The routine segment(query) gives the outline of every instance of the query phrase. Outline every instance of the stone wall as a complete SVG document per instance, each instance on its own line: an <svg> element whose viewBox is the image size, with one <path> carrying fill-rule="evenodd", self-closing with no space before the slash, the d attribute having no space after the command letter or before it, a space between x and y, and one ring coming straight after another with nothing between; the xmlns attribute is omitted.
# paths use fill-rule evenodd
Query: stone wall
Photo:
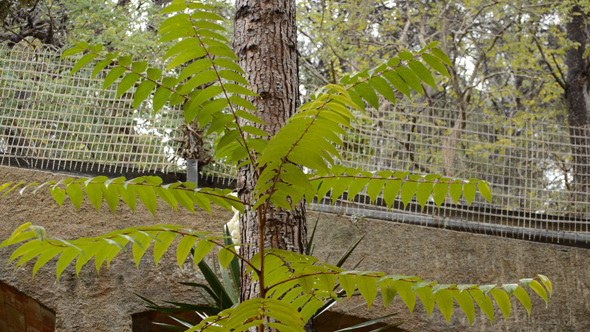
<svg viewBox="0 0 590 332"><path fill-rule="evenodd" d="M547 309L542 301L535 298L531 318L527 317L525 310L514 301L512 316L506 323L498 311L492 328L483 314L477 313L474 325L470 328L464 314L456 311L448 327L438 310L428 319L421 304L417 303L414 314L410 316L399 299L386 311L382 310L378 299L369 312L356 298L335 310L347 316L372 317L386 313L399 312L395 319L407 321L402 327L411 331L590 331L590 250L538 243L414 226L378 220L365 219L355 226L350 222L350 218L336 215L310 213L309 224L319 221L314 255L334 263L348 245L362 234L367 235L348 262L352 264L362 259L361 269L381 270L391 273L418 275L427 280L436 280L442 283L502 283L511 282L540 273L548 275L553 280L555 293ZM147 259L136 269L130 257L122 254L97 275L92 263L85 267L77 278L72 267L68 268L59 281L55 281L55 265L50 263L39 271L35 278L31 279L32 263L15 269L13 264L6 265L11 249L0 249L0 280L38 301L56 314L56 331L132 331L131 315L145 311L144 305L134 292L155 300L198 301L197 295L178 285L177 281L194 281L195 275L189 263L178 270L173 253L165 254L158 268ZM16 192L0 200L0 239L4 239L19 225L29 221L46 227L49 233L65 238L98 235L115 229L146 224L179 224L190 225L196 229L217 231L232 214L216 208L211 215L199 212L193 215L185 211L176 212L164 206L158 208L158 214L155 218L139 204L135 215L123 206L114 217L106 206L98 212L88 203L78 213L69 201L60 209L47 192L33 196L20 197ZM0 167L0 183L23 180L41 182L62 177L48 173L4 167Z"/></svg>

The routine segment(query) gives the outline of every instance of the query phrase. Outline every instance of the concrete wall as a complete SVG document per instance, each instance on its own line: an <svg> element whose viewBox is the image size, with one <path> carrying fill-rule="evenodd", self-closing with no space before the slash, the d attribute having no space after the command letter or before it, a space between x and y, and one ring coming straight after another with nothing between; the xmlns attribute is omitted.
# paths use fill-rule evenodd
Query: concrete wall
<svg viewBox="0 0 590 332"><path fill-rule="evenodd" d="M427 228L369 219L362 220L358 226L353 225L349 218L335 215L310 213L309 221L312 225L317 218L319 222L314 255L335 263L348 244L366 232L366 237L349 261L351 264L363 259L360 268L420 276L427 280L436 280L442 283L502 283L511 282L540 273L548 275L554 283L555 294L547 309L541 300L534 300L531 318L527 318L526 311L514 302L512 316L506 323L498 312L494 326L490 327L483 314L477 313L474 325L470 328L464 315L457 311L447 326L438 310L428 319L421 304L417 303L415 313L411 317L399 299L386 312L381 309L377 301L371 311L355 304L356 299L336 310L347 315L371 317L385 313L400 312L396 319L408 321L401 327L413 331L590 331L590 250ZM37 300L56 313L56 331L131 331L131 315L145 310L143 303L133 292L158 300L197 301L197 297L174 282L195 280L190 264L179 270L175 263L174 254L165 255L157 269L147 258L136 270L131 258L124 255L115 259L109 269L103 268L98 276L91 264L82 270L80 278L76 278L73 268L69 267L59 281L55 280L55 266L50 264L39 271L35 279L31 279L32 263L14 270L14 265L5 265L11 250L0 249L0 280ZM231 218L230 213L216 209L212 216L205 213L192 214L182 211L177 213L167 207L160 207L156 218L139 205L135 215L131 214L126 207L122 207L117 215L113 216L106 207L97 213L90 204L84 204L80 213L68 201L61 210L46 193L35 196L21 197L14 193L0 201L0 239L6 238L18 225L29 221L46 227L49 233L65 238L98 235L112 230L136 225L168 223L189 225L200 230L219 230L222 223ZM20 180L41 182L61 177L47 173L0 167L0 183Z"/></svg>

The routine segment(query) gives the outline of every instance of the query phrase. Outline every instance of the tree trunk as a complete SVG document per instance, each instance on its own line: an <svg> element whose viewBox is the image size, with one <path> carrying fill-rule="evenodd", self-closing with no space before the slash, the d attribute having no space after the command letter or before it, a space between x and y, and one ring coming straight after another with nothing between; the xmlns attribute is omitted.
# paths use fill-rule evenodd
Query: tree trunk
<svg viewBox="0 0 590 332"><path fill-rule="evenodd" d="M584 55L590 35L587 21L588 15L577 5L572 8L570 15L572 19L566 26L568 39L579 44L578 46L569 48L566 53L567 79L565 95L570 135L570 141L572 145L572 156L574 179L573 189L575 193L573 198L577 201L587 201L590 190L590 62L587 55Z"/></svg>
<svg viewBox="0 0 590 332"><path fill-rule="evenodd" d="M295 0L236 0L236 8L234 38L234 49L240 60L240 64L251 87L260 97L250 99L259 111L258 116L267 123L263 126L257 125L272 135L278 131L290 116L294 114L298 105L298 69L296 33L296 11ZM294 212L272 207L265 216L259 216L257 211L248 211L241 217L241 242L251 244L240 248L241 254L249 259L260 250L261 244L265 248L275 248L304 253L307 243L307 235L304 204L299 204ZM238 173L238 195L247 202L255 185L255 176L250 167L244 167ZM259 283L251 283L242 266L241 301L259 296Z"/></svg>

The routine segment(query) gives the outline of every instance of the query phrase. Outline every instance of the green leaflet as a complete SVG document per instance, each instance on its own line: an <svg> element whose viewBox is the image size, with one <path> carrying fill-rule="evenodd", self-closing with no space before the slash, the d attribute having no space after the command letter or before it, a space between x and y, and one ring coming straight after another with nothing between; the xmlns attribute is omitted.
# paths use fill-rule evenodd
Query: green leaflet
<svg viewBox="0 0 590 332"><path fill-rule="evenodd" d="M474 324L473 323L475 316L475 307L473 302L473 298L469 294L469 292L465 290L461 291L457 290L454 290L450 292L463 311L468 319L470 324Z"/></svg>
<svg viewBox="0 0 590 332"><path fill-rule="evenodd" d="M82 188L80 184L78 183L71 183L66 186L66 191L68 196L70 200L76 208L79 211L84 197Z"/></svg>
<svg viewBox="0 0 590 332"><path fill-rule="evenodd" d="M122 79L117 88L116 94L116 98L118 98L122 95L134 85L140 78L139 74L135 73L136 72L132 72L130 73L129 73Z"/></svg>
<svg viewBox="0 0 590 332"><path fill-rule="evenodd" d="M150 95L152 90L156 87L156 83L153 82L148 80L146 80L139 84L134 94L133 106L135 109L139 107L144 100Z"/></svg>
<svg viewBox="0 0 590 332"><path fill-rule="evenodd" d="M459 181L453 181L449 186L449 192L452 199L457 204L460 198L463 193L463 184Z"/></svg>
<svg viewBox="0 0 590 332"><path fill-rule="evenodd" d="M154 260L156 267L157 267L160 260L163 255L169 247L174 239L176 238L177 234L172 232L161 231L156 238L154 244Z"/></svg>
<svg viewBox="0 0 590 332"><path fill-rule="evenodd" d="M551 281L544 275L542 275L538 274L537 276L541 282L545 287L546 288L549 295L550 297L552 294L552 292L553 290Z"/></svg>
<svg viewBox="0 0 590 332"><path fill-rule="evenodd" d="M367 193L373 203L375 203L378 196L381 192L386 181L385 179L374 179L368 184L367 189Z"/></svg>
<svg viewBox="0 0 590 332"><path fill-rule="evenodd" d="M351 202L357 194L363 189L364 189L369 182L371 178L367 178L363 177L364 178L355 178L353 182L350 185L348 189L348 197Z"/></svg>
<svg viewBox="0 0 590 332"><path fill-rule="evenodd" d="M73 47L64 51L61 56L60 59L63 59L70 56L83 52L85 49L85 47L82 47L76 46L74 47Z"/></svg>
<svg viewBox="0 0 590 332"><path fill-rule="evenodd" d="M233 252L232 252L226 248L222 248L219 252L218 256L219 260L220 263L223 268L227 268L235 256Z"/></svg>
<svg viewBox="0 0 590 332"><path fill-rule="evenodd" d="M399 91L405 95L409 98L411 97L411 93L409 85L408 85L400 75L393 70L389 71L383 72L383 76L392 84L395 89Z"/></svg>
<svg viewBox="0 0 590 332"><path fill-rule="evenodd" d="M434 295L435 300L438 307L441 312L445 318L448 324L452 315L453 311L453 298L449 290L445 289L437 292Z"/></svg>
<svg viewBox="0 0 590 332"><path fill-rule="evenodd" d="M479 180L477 184L477 188L484 199L490 203L491 203L492 197L492 195L489 187L487 182Z"/></svg>
<svg viewBox="0 0 590 332"><path fill-rule="evenodd" d="M103 83L103 90L107 89L109 87L119 78L127 71L124 67L116 66L112 68L106 76Z"/></svg>
<svg viewBox="0 0 590 332"><path fill-rule="evenodd" d="M375 109L379 109L379 99L377 95L373 89L369 84L365 82L361 82L353 87L353 89Z"/></svg>
<svg viewBox="0 0 590 332"><path fill-rule="evenodd" d="M348 274L338 274L337 277L339 283L343 290L345 290L347 298L350 298L354 293L356 288L355 285L355 276Z"/></svg>
<svg viewBox="0 0 590 332"><path fill-rule="evenodd" d="M51 194L54 199L58 204L61 207L65 198L66 194L65 190L62 189L56 185L53 185L51 188Z"/></svg>
<svg viewBox="0 0 590 332"><path fill-rule="evenodd" d="M171 90L167 88L162 86L157 88L153 98L153 107L154 113L156 113L160 110L161 110L168 100L172 92Z"/></svg>
<svg viewBox="0 0 590 332"><path fill-rule="evenodd" d="M429 70L420 62L415 60L413 60L408 62L408 67L418 76L420 80L434 88L436 88L435 82L433 77Z"/></svg>
<svg viewBox="0 0 590 332"><path fill-rule="evenodd" d="M434 56L433 56L429 54L426 53L422 54L422 59L431 67L438 72L444 76L449 77L450 77L450 75L447 69L444 64L441 63L439 59Z"/></svg>
<svg viewBox="0 0 590 332"><path fill-rule="evenodd" d="M490 291L490 292L494 298L495 301L497 305L500 309L505 318L505 321L507 321L509 317L511 310L510 298L508 294L503 290L501 289L495 288L491 290Z"/></svg>
<svg viewBox="0 0 590 332"><path fill-rule="evenodd" d="M529 296L525 290L521 287L517 287L514 291L513 294L521 303L526 310L529 317L530 317L531 305L531 301Z"/></svg>
<svg viewBox="0 0 590 332"><path fill-rule="evenodd" d="M153 240L153 237L149 234L145 232L138 232L133 236L131 241L133 242L132 249L133 258L137 268L139 268L139 264L141 259L145 253L145 252Z"/></svg>
<svg viewBox="0 0 590 332"><path fill-rule="evenodd" d="M468 291L480 308L488 318L491 325L493 322L494 314L494 310L491 298L486 295L478 288L476 289L472 289Z"/></svg>
<svg viewBox="0 0 590 332"><path fill-rule="evenodd" d="M432 197L436 205L436 206L440 208L441 204L445 201L449 188L449 184L447 183L442 182L438 182L434 185L432 193Z"/></svg>
<svg viewBox="0 0 590 332"><path fill-rule="evenodd" d="M97 54L92 53L88 53L79 59L77 63L74 66L71 71L71 76L89 63L95 58L96 58Z"/></svg>
<svg viewBox="0 0 590 332"><path fill-rule="evenodd" d="M179 242L177 246L177 249L176 256L179 269L181 269L183 264L194 245L198 239L199 238L195 236L185 235Z"/></svg>
<svg viewBox="0 0 590 332"><path fill-rule="evenodd" d="M432 54L438 58L441 61L447 65L448 65L452 67L453 65L451 61L448 57L444 52L437 48L431 48L431 50Z"/></svg>
<svg viewBox="0 0 590 332"><path fill-rule="evenodd" d="M54 247L52 248L45 249L37 259L33 268L33 269L32 273L33 279L36 274L38 270L53 258L57 256L57 255L61 253L62 249L57 247Z"/></svg>
<svg viewBox="0 0 590 332"><path fill-rule="evenodd" d="M401 66L397 68L396 67L396 72L404 81L404 82L414 90L422 95L424 95L424 93L420 80L416 74L407 67Z"/></svg>
<svg viewBox="0 0 590 332"><path fill-rule="evenodd" d="M206 240L200 240L197 244L194 251L193 260L195 266L197 266L206 255L213 249L214 245L215 244L211 242Z"/></svg>
<svg viewBox="0 0 590 332"><path fill-rule="evenodd" d="M391 86L386 80L379 76L375 76L370 79L369 80L370 85L377 91L386 98L390 101L395 104L396 103L396 99L395 94Z"/></svg>
<svg viewBox="0 0 590 332"><path fill-rule="evenodd" d="M111 59L107 59L97 62L97 63L92 73L92 78L94 78L105 68L113 62Z"/></svg>
<svg viewBox="0 0 590 332"><path fill-rule="evenodd" d="M428 287L429 282L428 284L427 282L424 286L416 289L416 293L424 306L426 311L428 315L429 318L435 306L435 298L431 287Z"/></svg>
<svg viewBox="0 0 590 332"><path fill-rule="evenodd" d="M428 182L424 181L426 182L420 182L417 187L416 192L416 199L420 205L423 210L425 206L425 205L428 201L433 191L434 184L432 182Z"/></svg>
<svg viewBox="0 0 590 332"><path fill-rule="evenodd" d="M96 211L98 212L102 203L103 198L102 193L103 192L102 188L103 184L99 183L89 183L90 179L85 185L86 196L94 207L95 207Z"/></svg>
<svg viewBox="0 0 590 332"><path fill-rule="evenodd" d="M545 302L547 308L548 302L548 296L546 291L543 287L538 281L534 280L532 280L530 284L530 288L542 298Z"/></svg>
<svg viewBox="0 0 590 332"><path fill-rule="evenodd" d="M81 254L80 250L74 247L70 247L63 251L60 256L57 263L56 270L56 277L59 281L60 276L67 267L77 256Z"/></svg>
<svg viewBox="0 0 590 332"><path fill-rule="evenodd" d="M407 206L413 197L417 190L418 186L418 182L414 181L405 181L401 187L400 196L405 207L407 207Z"/></svg>
<svg viewBox="0 0 590 332"><path fill-rule="evenodd" d="M412 288L412 283L400 280L394 280L391 284L404 303L408 308L411 314L415 306L416 299L416 295Z"/></svg>
<svg viewBox="0 0 590 332"><path fill-rule="evenodd" d="M397 292L390 284L392 281L388 279L386 279L379 283L379 286L381 290L381 296L383 300L384 304L384 307L387 308L391 302L396 298Z"/></svg>
<svg viewBox="0 0 590 332"><path fill-rule="evenodd" d="M155 191L153 187L149 186L135 186L135 191L137 195L140 199L144 206L155 216L157 205L157 199Z"/></svg>
<svg viewBox="0 0 590 332"><path fill-rule="evenodd" d="M470 204L472 203L475 197L476 191L475 184L471 183L465 183L463 187L463 195L467 202Z"/></svg>

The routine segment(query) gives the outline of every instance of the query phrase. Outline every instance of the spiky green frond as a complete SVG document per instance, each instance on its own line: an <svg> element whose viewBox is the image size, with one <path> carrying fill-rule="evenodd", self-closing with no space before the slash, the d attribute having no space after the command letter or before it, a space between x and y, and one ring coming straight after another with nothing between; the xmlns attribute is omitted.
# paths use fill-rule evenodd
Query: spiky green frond
<svg viewBox="0 0 590 332"><path fill-rule="evenodd" d="M168 205L176 210L179 205L195 214L195 205L211 214L211 203L230 211L234 208L240 211L244 209L243 203L232 194L230 189L196 188L196 184L189 182L179 182L167 184L163 184L161 178L154 176L140 177L128 180L122 177L112 179L102 176L91 178L68 178L58 181L50 181L42 183L5 183L0 186L0 192L3 197L12 191L20 188L20 194L24 195L29 189L36 193L43 188L48 188L55 201L61 206L67 197L79 211L85 196L98 212L103 202L106 202L110 210L115 213L118 206L121 201L134 212L137 205L138 199L151 213L155 215L159 198Z"/></svg>

